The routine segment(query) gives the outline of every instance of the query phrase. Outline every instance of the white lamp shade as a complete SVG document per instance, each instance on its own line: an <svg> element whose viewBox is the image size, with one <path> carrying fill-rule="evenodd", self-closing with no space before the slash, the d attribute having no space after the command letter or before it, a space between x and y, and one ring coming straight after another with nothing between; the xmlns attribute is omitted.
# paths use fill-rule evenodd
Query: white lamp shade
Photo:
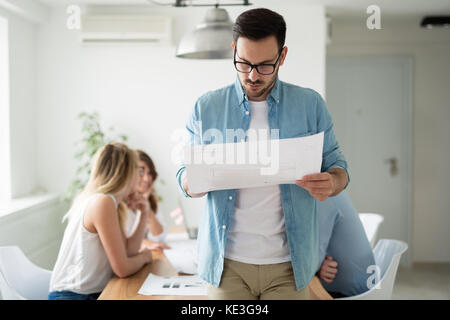
<svg viewBox="0 0 450 320"><path fill-rule="evenodd" d="M195 30L185 35L178 45L176 52L176 56L181 58L200 59L223 59L232 58L233 54L231 46L233 39L233 25L226 10L221 8L214 8L209 10L208 10L205 21L197 26Z"/></svg>

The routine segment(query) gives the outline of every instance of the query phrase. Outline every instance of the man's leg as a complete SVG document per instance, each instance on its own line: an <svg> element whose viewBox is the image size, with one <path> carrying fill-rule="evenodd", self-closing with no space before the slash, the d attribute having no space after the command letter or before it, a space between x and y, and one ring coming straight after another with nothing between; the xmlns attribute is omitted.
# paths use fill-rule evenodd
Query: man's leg
<svg viewBox="0 0 450 320"><path fill-rule="evenodd" d="M260 298L262 300L309 300L309 288L308 286L297 292L291 262L285 262L285 263L262 265L260 270L262 291Z"/></svg>
<svg viewBox="0 0 450 320"><path fill-rule="evenodd" d="M209 299L218 300L254 300L258 299L258 294L254 287L257 285L257 276L258 266L243 263L227 259L224 259L224 268L223 270L220 284L218 288L217 288L208 283L208 289L207 291Z"/></svg>

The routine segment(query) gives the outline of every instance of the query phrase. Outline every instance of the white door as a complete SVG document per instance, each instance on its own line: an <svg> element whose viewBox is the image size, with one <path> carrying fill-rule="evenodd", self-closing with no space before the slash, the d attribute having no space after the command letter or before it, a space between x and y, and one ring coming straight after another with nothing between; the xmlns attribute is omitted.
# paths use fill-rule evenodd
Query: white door
<svg viewBox="0 0 450 320"><path fill-rule="evenodd" d="M409 249L402 258L402 264L407 265L411 263L412 254L411 237L412 201L411 196L412 184L412 108L411 104L412 76L412 59L408 57L382 57L368 56L364 57L327 57L326 97L327 105L334 122L334 130L348 163L351 182L347 190L358 212L378 213L384 215L384 221L379 230L378 238L388 238L401 240L409 243Z"/></svg>

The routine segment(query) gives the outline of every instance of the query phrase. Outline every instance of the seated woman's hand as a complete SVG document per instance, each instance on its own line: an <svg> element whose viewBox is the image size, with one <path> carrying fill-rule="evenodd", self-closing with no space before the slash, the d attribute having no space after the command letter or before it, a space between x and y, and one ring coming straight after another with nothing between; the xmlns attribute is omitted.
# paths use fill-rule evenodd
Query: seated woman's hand
<svg viewBox="0 0 450 320"><path fill-rule="evenodd" d="M337 269L338 263L331 258L333 257L327 256L326 256L319 271L319 276L323 281L327 283L331 283L335 278L337 271Z"/></svg>
<svg viewBox="0 0 450 320"><path fill-rule="evenodd" d="M152 251L150 249L146 248L140 248L142 249L138 252L144 257L144 260L145 264L150 263L153 259L152 255Z"/></svg>
<svg viewBox="0 0 450 320"><path fill-rule="evenodd" d="M127 206L130 210L135 211L137 210L137 201L138 199L136 191L135 193L128 194L128 196L125 200Z"/></svg>
<svg viewBox="0 0 450 320"><path fill-rule="evenodd" d="M132 193L127 197L126 202L128 208L134 211L139 210L143 215L142 217L148 218L151 209L148 200L141 193L135 192L136 193Z"/></svg>
<svg viewBox="0 0 450 320"><path fill-rule="evenodd" d="M141 249L146 248L152 250L159 250L170 249L172 248L168 245L162 242L157 242L146 239L142 242Z"/></svg>

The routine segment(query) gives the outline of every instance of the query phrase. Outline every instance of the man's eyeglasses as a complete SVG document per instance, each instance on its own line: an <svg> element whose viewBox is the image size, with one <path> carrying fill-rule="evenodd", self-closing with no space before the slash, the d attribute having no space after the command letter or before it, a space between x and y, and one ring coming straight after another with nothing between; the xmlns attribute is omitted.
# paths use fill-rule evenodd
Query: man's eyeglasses
<svg viewBox="0 0 450 320"><path fill-rule="evenodd" d="M234 52L234 64L237 71L243 73L249 73L255 68L258 73L262 75L269 75L273 73L280 58L281 57L282 49L281 49L279 53L278 57L274 64L261 64L255 65L245 62L236 61L236 49Z"/></svg>

